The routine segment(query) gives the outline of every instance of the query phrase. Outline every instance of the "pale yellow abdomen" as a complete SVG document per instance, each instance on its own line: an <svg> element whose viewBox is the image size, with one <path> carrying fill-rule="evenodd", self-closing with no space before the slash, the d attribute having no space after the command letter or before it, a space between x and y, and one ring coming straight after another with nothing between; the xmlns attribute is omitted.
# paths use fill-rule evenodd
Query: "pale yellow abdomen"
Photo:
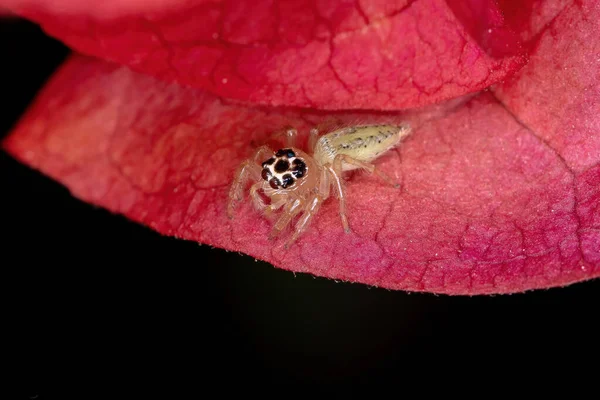
<svg viewBox="0 0 600 400"><path fill-rule="evenodd" d="M410 131L410 127L406 125L363 125L343 128L331 132L319 138L314 150L314 157L319 164L324 165L328 163L333 163L334 158L339 154L344 154L355 159L366 162L372 162L380 156L397 145ZM350 165L344 164L343 170L351 170L357 168Z"/></svg>

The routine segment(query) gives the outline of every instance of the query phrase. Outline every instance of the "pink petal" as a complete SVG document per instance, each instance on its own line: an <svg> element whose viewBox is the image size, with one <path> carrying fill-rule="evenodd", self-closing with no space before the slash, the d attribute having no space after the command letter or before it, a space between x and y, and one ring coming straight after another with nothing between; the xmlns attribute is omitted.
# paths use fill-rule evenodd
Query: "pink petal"
<svg viewBox="0 0 600 400"><path fill-rule="evenodd" d="M348 181L348 213L353 234L343 234L334 199L325 205L309 232L287 252L283 247L285 239L271 243L267 238L271 225L246 203L232 223L225 215L227 193L235 167L261 143L267 140L273 129L289 123L306 132L308 128L332 116L341 121L357 120L358 113L323 114L319 112L253 107L232 104L197 89L187 89L97 61L75 57L57 75L5 145L13 155L65 184L77 197L126 216L165 234L246 253L285 269L390 288L457 294L501 293L566 284L600 275L599 251L593 241L580 239L578 206L585 202L574 188L599 182L595 176L583 181L570 170L556 152L514 119L513 115L489 93L436 110L403 116L396 114L382 116L359 114L362 118L376 121L380 117L411 120L416 130L398 150L381 160L382 170L404 182L402 191L392 188L369 176L357 174ZM597 204L598 192L586 194L585 204ZM590 211L598 218L597 206Z"/></svg>
<svg viewBox="0 0 600 400"><path fill-rule="evenodd" d="M373 71L372 59L384 56L386 47L377 45L368 28L364 43L357 35L342 54L349 55L359 47L376 51L366 65L360 56L341 63L354 73L361 71L361 79L346 81L332 73L324 78L314 71L288 82L272 79L280 64L261 63L251 45L270 31L245 27L227 31L228 40L249 41L237 44L252 55L246 63L237 58L214 64L221 75L189 82L209 90L181 86L168 81L201 76L208 52L188 53L189 69L182 68L180 45L189 31L180 20L158 19L183 35L176 40L164 32L148 34L137 16L114 37L103 31L101 22L60 26L53 17L46 21L53 30L75 29L76 35L62 38L80 50L93 51L98 44L80 32L98 28L109 53L97 53L154 74L154 78L119 66L77 56L62 68L5 143L5 148L17 158L64 183L77 197L126 216L165 234L246 253L286 269L389 288L455 294L506 293L568 284L600 276L600 114L598 110L600 87L598 49L600 6L591 1L530 2L513 14L515 2L501 1L507 19L474 1L440 3L422 0L394 12L384 8L379 24L406 30L404 47L430 51L429 57L400 58L415 61L408 80L397 80L405 71L401 67L381 79L403 84L387 87L362 78ZM397 150L380 160L379 166L404 184L399 191L364 173L348 177L348 213L352 234L343 234L334 198L325 205L307 233L287 252L282 241L267 241L271 223L244 204L233 223L225 217L226 196L236 166L275 131L290 123L305 133L313 125L331 122L410 121L416 129ZM267 104L315 105L323 108L352 107L398 108L435 103L448 97L453 100L406 113L338 112L241 104L219 98L208 91ZM428 40L409 34L422 26L415 9L426 6L429 15L438 18L437 30L449 19L453 29ZM325 19L336 22L332 42L359 31L351 14L336 11ZM507 74L522 52L514 35L519 36L530 53L530 62L511 79ZM307 33L307 40L286 54L285 60L303 61L299 54L319 42ZM462 29L472 37L463 41L469 51L456 54L453 35ZM309 79L313 99L293 91L302 79ZM474 82L499 84L471 97L459 97L479 89ZM501 72L489 81L480 78L497 67ZM344 81L352 96L332 86ZM466 69L464 54L478 54ZM249 68L247 79L235 81L243 68ZM299 33L306 24L300 23L288 31ZM235 64L237 75L223 75ZM151 38L163 38L157 50ZM462 77L462 90L451 86ZM218 86L223 78L236 85ZM285 91L268 91L280 83ZM140 36L132 35L132 27L140 28ZM485 35L490 26L498 35ZM363 8L369 20L373 9ZM139 56L143 63L130 63ZM307 54L318 54L318 46ZM304 63L299 71L309 71Z"/></svg>

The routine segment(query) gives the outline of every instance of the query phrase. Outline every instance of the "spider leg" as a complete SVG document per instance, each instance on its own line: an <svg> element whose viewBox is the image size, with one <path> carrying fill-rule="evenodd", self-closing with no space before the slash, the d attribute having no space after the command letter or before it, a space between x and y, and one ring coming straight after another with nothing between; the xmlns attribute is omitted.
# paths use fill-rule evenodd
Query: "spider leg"
<svg viewBox="0 0 600 400"><path fill-rule="evenodd" d="M294 147L296 146L297 136L297 130L294 128L292 128L291 127L286 129L285 133L286 141L286 146L290 147Z"/></svg>
<svg viewBox="0 0 600 400"><path fill-rule="evenodd" d="M365 170L370 173L378 176L392 186L396 188L400 188L400 185L374 165L374 164L366 162L361 161L347 155L343 154L338 154L334 160L334 169L340 174L342 170L342 163L346 163Z"/></svg>
<svg viewBox="0 0 600 400"><path fill-rule="evenodd" d="M321 171L320 180L318 184L318 192L313 196L309 198L307 205L303 211L302 209L303 215L297 224L293 236L288 241L285 246L286 249L305 231L308 226L310 221L318 211L321 205L330 195L330 185L329 172L325 167Z"/></svg>
<svg viewBox="0 0 600 400"><path fill-rule="evenodd" d="M275 153L274 152L269 146L265 145L263 145L257 149L253 157L254 162L258 163L262 163L267 157L271 156Z"/></svg>
<svg viewBox="0 0 600 400"><path fill-rule="evenodd" d="M319 138L319 130L316 128L311 128L310 131L308 143L308 149L311 154L314 150L316 145Z"/></svg>
<svg viewBox="0 0 600 400"><path fill-rule="evenodd" d="M264 211L267 217L271 217L274 213L277 210L283 206L288 202L288 196L285 194L278 194L271 199L271 204L267 206L266 205L265 211Z"/></svg>
<svg viewBox="0 0 600 400"><path fill-rule="evenodd" d="M261 197L259 191L264 185L264 181L260 182L258 182L252 185L250 189L250 195L252 199L254 205L256 209L260 211L261 210L265 209L267 206L264 201Z"/></svg>
<svg viewBox="0 0 600 400"><path fill-rule="evenodd" d="M323 168L320 175L320 180L318 186L318 191L319 195L322 199L324 201L329 198L330 194L330 188L331 184L329 176L330 174L329 170L327 168Z"/></svg>
<svg viewBox="0 0 600 400"><path fill-rule="evenodd" d="M299 199L294 199L288 203L288 205L285 209L283 214L277 221L271 231L269 238L271 240L278 236L283 230L291 221L302 209L303 201Z"/></svg>
<svg viewBox="0 0 600 400"><path fill-rule="evenodd" d="M316 195L311 197L303 212L302 216L296 225L295 230L291 238L286 242L285 247L286 249L290 247L291 244L297 240L300 235L304 232L309 225L311 221L318 211L323 201L320 195Z"/></svg>
<svg viewBox="0 0 600 400"><path fill-rule="evenodd" d="M331 175L333 181L332 184L334 185L339 201L339 212L343 228L346 233L350 233L350 230L346 214L345 199L345 195L342 182L341 175L341 164L336 171L335 166L329 168L329 172Z"/></svg>
<svg viewBox="0 0 600 400"><path fill-rule="evenodd" d="M261 178L261 167L248 159L241 164L236 173L234 181L229 192L229 200L227 212L230 219L233 218L233 213L237 203L243 199L242 193L245 185L248 180L257 180Z"/></svg>
<svg viewBox="0 0 600 400"><path fill-rule="evenodd" d="M254 156L246 160L240 164L235 173L233 182L230 188L229 195L229 200L227 210L228 217L232 220L233 216L234 210L238 202L243 199L243 191L246 184L249 180L257 181L261 179L262 167L256 163L261 161L266 156L274 152L267 146L262 146L255 152Z"/></svg>

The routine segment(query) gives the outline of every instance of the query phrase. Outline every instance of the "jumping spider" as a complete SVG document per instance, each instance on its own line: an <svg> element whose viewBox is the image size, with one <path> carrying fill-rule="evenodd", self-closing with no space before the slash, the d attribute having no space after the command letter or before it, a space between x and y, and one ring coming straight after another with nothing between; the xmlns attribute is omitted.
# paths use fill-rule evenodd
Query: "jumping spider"
<svg viewBox="0 0 600 400"><path fill-rule="evenodd" d="M296 129L290 128L286 130L286 147L275 151L265 145L258 148L253 157L246 160L239 166L229 193L228 216L232 219L235 206L243 199L243 190L248 179L255 181L250 189L250 196L255 207L269 216L282 207L283 213L276 222L270 234L270 239L277 237L295 216L302 214L295 227L294 233L286 244L286 248L304 232L324 201L330 196L330 185L334 189L339 200L339 212L344 232L350 232L345 207L345 196L341 178L344 171L362 169L375 174L394 187L400 187L391 178L379 170L372 162L384 153L397 145L411 130L410 125L376 125L354 126L338 129L319 137L319 131L315 128L311 129L308 144L308 154L295 146L297 135ZM270 200L270 204L266 204L259 192L262 191Z"/></svg>

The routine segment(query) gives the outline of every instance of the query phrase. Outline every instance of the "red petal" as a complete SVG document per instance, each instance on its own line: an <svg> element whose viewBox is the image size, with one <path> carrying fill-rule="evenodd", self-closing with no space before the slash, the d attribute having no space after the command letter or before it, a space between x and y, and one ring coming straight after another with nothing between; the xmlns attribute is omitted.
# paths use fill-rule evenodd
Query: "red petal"
<svg viewBox="0 0 600 400"><path fill-rule="evenodd" d="M399 149L381 160L382 170L404 182L402 191L388 187L373 177L357 174L348 181L348 213L353 234L343 233L334 199L326 203L308 232L288 252L283 249L285 239L271 243L267 238L271 224L244 204L232 224L225 215L226 197L234 169L274 130L290 123L303 131L332 116L341 121L379 119L379 115L316 112L234 105L197 89L184 88L97 61L75 57L55 77L4 145L15 156L65 184L77 197L126 215L163 233L249 254L282 268L395 289L418 290L456 294L499 293L566 284L600 275L600 250L598 246L599 207L598 167L575 174L555 150L515 119L490 93L431 112L406 116L417 128ZM582 232L582 215L590 217ZM402 119L401 115L389 115L385 118Z"/></svg>
<svg viewBox="0 0 600 400"><path fill-rule="evenodd" d="M132 13L138 1L102 2L99 8L84 7L95 3L62 0L58 3L36 0L12 0L8 3L19 13L41 24L46 31L80 52L123 64L161 79L205 89L222 96L267 105L305 106L332 110L358 108L394 110L431 104L483 89L503 79L521 67L525 60L518 36L505 22L495 0L455 0L447 2L442 0L398 1L325 1L275 2L263 0L243 0L225 3L214 2L178 3L151 1L146 14Z"/></svg>
<svg viewBox="0 0 600 400"><path fill-rule="evenodd" d="M235 167L275 130L291 123L305 132L311 126L332 117L342 121L375 121L381 118L403 119L401 115L330 113L293 109L274 109L231 104L201 90L170 84L102 62L76 58L61 70L4 145L15 156L66 184L76 196L126 215L163 233L244 252L283 268L392 288L457 294L500 293L561 285L600 276L600 173L599 104L598 47L600 8L591 2L532 2L529 8L511 14L511 1L501 0L509 23L505 26L497 13L475 7L477 1L449 2L458 21L484 21L464 27L486 60L510 60L518 48L504 50L502 43L516 43L508 26L519 27L516 31L534 49L529 63L518 75L492 90L465 102L459 99L438 109L406 115L417 128L399 150L382 159L381 166L389 174L402 179L403 191L397 191L368 176L354 175L348 183L348 212L353 234L343 234L334 199L326 204L305 236L288 251L266 239L271 224L245 205L232 224L224 215L227 192ZM261 90L271 85L271 64L260 65L248 76L261 82L237 82L258 100L280 101L287 92L273 92L261 98ZM357 99L332 97L322 103L333 108L352 100L380 108L380 86L371 86L362 99L358 95L363 79L349 85ZM422 71L430 78L420 90L435 81L436 65L458 65L462 63L434 52L437 58L415 63L415 77ZM391 25L421 4L441 6L428 12L447 10L443 5L424 0L391 14L386 9L378 23ZM358 32L351 16L334 14L324 19L338 23L333 30L342 36ZM271 31L244 27L226 32L233 41L255 32L254 42ZM393 107L404 107L415 99L396 86ZM126 57L126 50L144 49L148 42L142 28L141 42L114 47ZM163 52L151 59L158 63L179 60L177 51ZM440 93L423 91L414 104L430 103ZM306 43L289 51L293 59L314 43L307 33ZM322 95L341 93L323 84L310 87ZM439 39L419 44L420 48L435 49ZM486 36L488 25L499 31L498 36ZM127 24L120 38L132 40ZM84 37L71 37L74 42L92 43ZM376 48L369 39L361 49ZM346 63L361 72L355 59ZM471 92L468 83L463 90L448 95ZM449 84L442 78L441 94ZM193 68L182 76L199 74ZM285 82L293 93L295 82ZM165 72L181 71L168 65ZM226 68L232 64L214 64Z"/></svg>

